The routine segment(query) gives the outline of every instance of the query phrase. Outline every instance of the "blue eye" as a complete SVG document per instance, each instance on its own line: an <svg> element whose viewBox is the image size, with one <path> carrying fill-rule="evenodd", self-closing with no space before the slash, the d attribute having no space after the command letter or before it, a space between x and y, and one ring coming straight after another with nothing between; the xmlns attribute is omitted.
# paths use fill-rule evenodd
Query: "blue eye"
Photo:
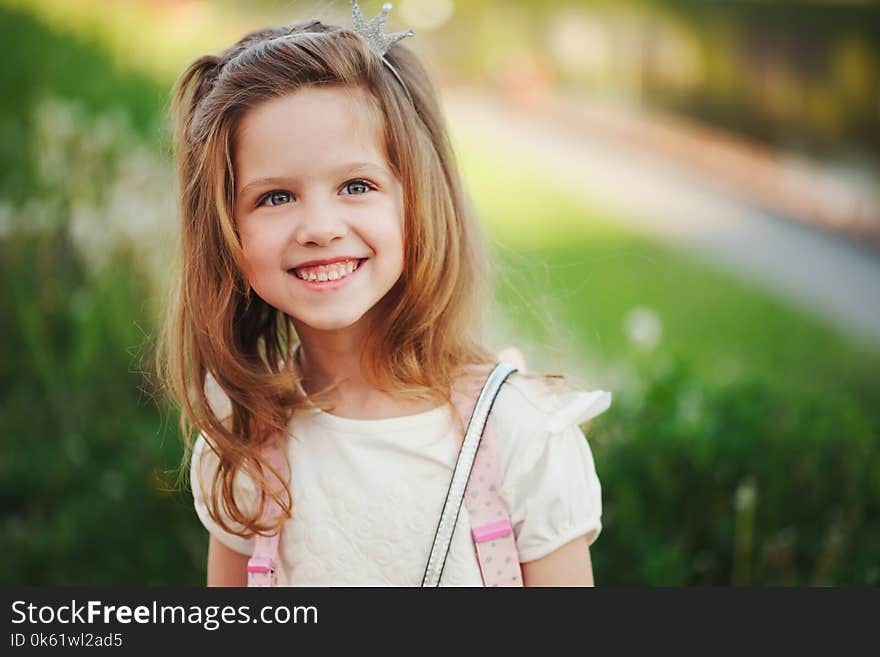
<svg viewBox="0 0 880 657"><path fill-rule="evenodd" d="M289 199L291 195L287 192L276 190L268 194L261 199L258 204L260 206L267 205L266 202L271 201L268 205L271 206L276 206L285 203L285 198Z"/></svg>
<svg viewBox="0 0 880 657"><path fill-rule="evenodd" d="M354 180L346 183L343 189L348 189L353 187L356 189L361 189L362 191L353 192L353 195L361 195L374 188L371 184L363 180Z"/></svg>

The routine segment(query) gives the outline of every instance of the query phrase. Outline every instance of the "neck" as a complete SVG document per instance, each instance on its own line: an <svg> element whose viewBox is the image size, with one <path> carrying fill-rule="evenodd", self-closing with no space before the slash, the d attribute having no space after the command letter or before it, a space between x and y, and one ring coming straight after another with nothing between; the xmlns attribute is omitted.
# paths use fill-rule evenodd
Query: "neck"
<svg viewBox="0 0 880 657"><path fill-rule="evenodd" d="M338 331L316 331L306 326L295 326L300 339L299 360L303 375L303 388L311 395L337 382L341 389L358 389L374 387L362 367L361 360L365 335L352 330Z"/></svg>
<svg viewBox="0 0 880 657"><path fill-rule="evenodd" d="M336 384L335 388L324 397L331 406L334 415L355 419L380 419L418 413L433 409L438 403L428 400L402 400L379 390L370 374L363 369L361 358L366 337L365 332L349 330L335 332L315 331L306 326L295 326L300 339L299 360L303 376L302 387L307 394L312 395Z"/></svg>

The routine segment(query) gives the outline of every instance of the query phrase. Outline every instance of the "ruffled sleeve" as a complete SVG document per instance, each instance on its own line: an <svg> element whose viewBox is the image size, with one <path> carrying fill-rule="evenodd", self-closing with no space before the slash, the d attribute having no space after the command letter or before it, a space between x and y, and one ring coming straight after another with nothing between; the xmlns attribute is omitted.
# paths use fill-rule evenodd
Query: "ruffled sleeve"
<svg viewBox="0 0 880 657"><path fill-rule="evenodd" d="M604 391L569 391L554 394L541 382L512 376L511 384L499 411L500 427L503 433L496 438L501 454L500 462L503 469L502 494L508 503L520 558L523 563L540 559L578 537L585 536L591 545L601 532L601 487L590 446L579 426L608 409L611 402L611 393Z"/></svg>
<svg viewBox="0 0 880 657"><path fill-rule="evenodd" d="M218 457L208 445L203 435L199 435L194 447L190 467L190 478L196 512L200 520L209 533L228 547L242 554L252 555L254 547L254 538L248 539L225 530L209 515L207 502L212 486L213 479L218 467ZM251 513L256 497L256 490L253 481L243 473L239 472L235 480L234 493L239 504L246 512ZM237 529L242 527L224 518L229 525Z"/></svg>

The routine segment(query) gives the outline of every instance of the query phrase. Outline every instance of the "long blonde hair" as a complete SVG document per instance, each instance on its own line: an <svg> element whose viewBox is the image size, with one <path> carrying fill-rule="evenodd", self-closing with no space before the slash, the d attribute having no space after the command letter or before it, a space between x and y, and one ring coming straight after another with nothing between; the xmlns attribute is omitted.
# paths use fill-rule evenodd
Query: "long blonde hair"
<svg viewBox="0 0 880 657"><path fill-rule="evenodd" d="M387 295L388 312L380 313L363 353L365 366L374 374L379 388L405 399L434 399L450 405L450 385L464 366L490 367L493 359L482 343L489 275L483 235L462 186L436 96L425 70L412 52L398 43L385 56L398 73L406 88L354 32L314 21L299 25L290 37L286 27L251 32L220 55L205 55L192 62L175 83L171 108L180 199L181 242L177 277L156 360L160 380L181 409L180 426L185 446L181 471L191 457L195 438L200 432L218 458L218 469L207 500L211 517L228 531L246 536L275 529L260 522L262 505L274 497L288 518L293 510L288 489L260 455L260 449L275 435L285 432L295 410L314 402L303 393L299 368L290 352L299 344L290 317L261 300L244 279L242 248L233 218L235 131L245 113L262 103L308 86L327 85L364 89L382 118L385 153L403 188L405 248L403 276ZM247 514L235 499L233 483L240 469L257 483L262 502ZM204 389L211 377L229 400L231 413L219 418Z"/></svg>

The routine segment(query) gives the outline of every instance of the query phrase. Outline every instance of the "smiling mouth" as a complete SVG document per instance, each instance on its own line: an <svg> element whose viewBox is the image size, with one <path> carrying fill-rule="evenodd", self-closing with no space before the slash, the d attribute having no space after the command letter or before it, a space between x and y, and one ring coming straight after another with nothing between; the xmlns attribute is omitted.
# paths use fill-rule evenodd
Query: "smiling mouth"
<svg viewBox="0 0 880 657"><path fill-rule="evenodd" d="M309 282L328 282L340 280L346 278L359 269L360 266L365 262L366 258L361 259L353 259L339 262L328 265L324 265L309 267L295 268L287 270L300 279Z"/></svg>

